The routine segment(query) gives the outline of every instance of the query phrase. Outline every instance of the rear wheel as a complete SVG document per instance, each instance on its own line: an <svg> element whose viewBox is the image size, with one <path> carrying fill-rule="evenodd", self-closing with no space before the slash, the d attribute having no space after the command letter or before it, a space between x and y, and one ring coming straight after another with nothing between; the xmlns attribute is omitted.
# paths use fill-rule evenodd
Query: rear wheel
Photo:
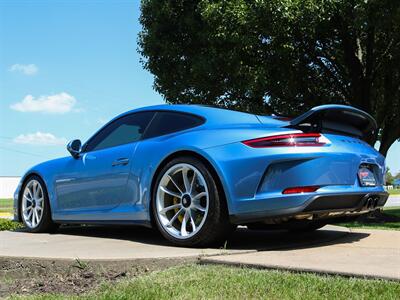
<svg viewBox="0 0 400 300"><path fill-rule="evenodd" d="M224 200L218 190L218 187L211 173L205 164L196 158L190 157L183 157L174 159L165 165L159 173L157 178L153 195L152 208L157 227L163 236L174 243L181 246L204 246L221 240L228 234L231 227L229 223L227 209Z"/></svg>
<svg viewBox="0 0 400 300"><path fill-rule="evenodd" d="M22 220L26 228L30 232L46 232L51 231L57 228L57 225L53 223L51 217L51 213L47 191L46 187L43 181L40 177L36 176L32 176L26 181L22 187L22 193L20 203L21 214Z"/></svg>

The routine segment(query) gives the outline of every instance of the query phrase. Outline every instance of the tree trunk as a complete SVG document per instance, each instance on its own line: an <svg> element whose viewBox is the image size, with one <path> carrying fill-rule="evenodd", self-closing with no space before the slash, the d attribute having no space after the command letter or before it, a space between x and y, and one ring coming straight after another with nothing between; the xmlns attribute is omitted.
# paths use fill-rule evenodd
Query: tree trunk
<svg viewBox="0 0 400 300"><path fill-rule="evenodd" d="M379 151L382 155L386 157L388 151L392 144L399 138L400 134L400 128L397 124L397 127L394 123L392 124L384 124L386 125L382 132L381 140L380 144Z"/></svg>

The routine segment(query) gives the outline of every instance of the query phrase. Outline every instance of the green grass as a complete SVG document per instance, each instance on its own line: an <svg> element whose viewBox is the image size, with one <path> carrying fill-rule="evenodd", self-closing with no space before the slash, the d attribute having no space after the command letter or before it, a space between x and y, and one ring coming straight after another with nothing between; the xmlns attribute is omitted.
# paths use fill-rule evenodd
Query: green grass
<svg viewBox="0 0 400 300"><path fill-rule="evenodd" d="M59 294L46 294L26 296L22 299L160 299L396 299L400 294L400 283L381 280L374 280L347 278L336 276L322 276L311 274L299 274L287 272L261 270L220 266L186 265L165 270L111 284L105 284L99 289L87 294L76 296L67 296Z"/></svg>
<svg viewBox="0 0 400 300"><path fill-rule="evenodd" d="M375 229L396 230L400 230L400 222L378 222L374 223L366 222L353 222L349 223L341 223L337 225L342 226L344 226L350 228L356 228ZM391 208L386 208L383 210L384 214L388 215L389 216L395 216L399 218L400 218L400 207L389 207Z"/></svg>
<svg viewBox="0 0 400 300"><path fill-rule="evenodd" d="M390 193L388 194L393 195L400 195L400 189L392 189L387 191Z"/></svg>
<svg viewBox="0 0 400 300"><path fill-rule="evenodd" d="M21 223L14 222L8 219L4 219L0 218L0 231L11 230L13 230L18 229L23 227Z"/></svg>
<svg viewBox="0 0 400 300"><path fill-rule="evenodd" d="M387 214L389 214L400 218L400 207L387 207L389 208L385 208L384 211Z"/></svg>
<svg viewBox="0 0 400 300"><path fill-rule="evenodd" d="M0 213L12 213L13 211L13 199L0 199Z"/></svg>
<svg viewBox="0 0 400 300"><path fill-rule="evenodd" d="M14 230L22 227L21 223L14 222L8 219L6 219L0 218L0 231L9 230ZM0 199L0 214L13 214L13 199Z"/></svg>
<svg viewBox="0 0 400 300"><path fill-rule="evenodd" d="M377 223L379 224L368 224L357 222L354 222L350 223L342 223L337 225L342 226L350 228L355 228L370 229L374 229L393 230L400 230L400 223L396 222L387 222L383 224Z"/></svg>

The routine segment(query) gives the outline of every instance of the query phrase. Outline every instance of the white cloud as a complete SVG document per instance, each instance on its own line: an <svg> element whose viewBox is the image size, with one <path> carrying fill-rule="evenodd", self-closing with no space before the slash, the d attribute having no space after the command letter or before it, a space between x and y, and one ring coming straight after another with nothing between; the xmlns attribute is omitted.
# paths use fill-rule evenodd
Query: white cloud
<svg viewBox="0 0 400 300"><path fill-rule="evenodd" d="M34 64L13 64L9 69L9 71L14 72L20 72L24 74L29 76L34 75L38 72L38 67Z"/></svg>
<svg viewBox="0 0 400 300"><path fill-rule="evenodd" d="M67 93L63 92L62 93L51 95L45 95L39 96L36 100L34 96L30 95L25 96L21 102L15 103L10 106L11 109L16 110L22 112L39 112L48 113L61 114L66 113L71 111L76 103L76 99L72 96Z"/></svg>
<svg viewBox="0 0 400 300"><path fill-rule="evenodd" d="M67 141L64 137L59 138L50 133L44 133L39 131L35 133L23 134L22 134L13 139L14 143L22 144L39 145L64 145L68 142Z"/></svg>

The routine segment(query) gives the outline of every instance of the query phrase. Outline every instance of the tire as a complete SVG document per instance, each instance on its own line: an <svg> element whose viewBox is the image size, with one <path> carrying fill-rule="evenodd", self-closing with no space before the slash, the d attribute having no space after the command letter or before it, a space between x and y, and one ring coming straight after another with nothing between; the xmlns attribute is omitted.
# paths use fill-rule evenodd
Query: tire
<svg viewBox="0 0 400 300"><path fill-rule="evenodd" d="M52 232L58 228L58 225L53 222L51 218L51 210L46 186L42 179L38 175L33 175L26 180L22 186L19 204L21 218L27 231L33 233ZM31 205L31 210L26 209ZM28 201L29 197L32 201ZM29 214L32 210L32 215ZM40 189L37 189L38 185Z"/></svg>
<svg viewBox="0 0 400 300"><path fill-rule="evenodd" d="M228 213L225 200L222 191L218 190L218 186L212 174L208 168L203 162L196 158L188 156L184 156L169 161L160 171L157 176L152 195L152 212L156 226L163 236L174 244L179 246L192 247L201 247L211 245L224 240L233 228L229 222Z"/></svg>

